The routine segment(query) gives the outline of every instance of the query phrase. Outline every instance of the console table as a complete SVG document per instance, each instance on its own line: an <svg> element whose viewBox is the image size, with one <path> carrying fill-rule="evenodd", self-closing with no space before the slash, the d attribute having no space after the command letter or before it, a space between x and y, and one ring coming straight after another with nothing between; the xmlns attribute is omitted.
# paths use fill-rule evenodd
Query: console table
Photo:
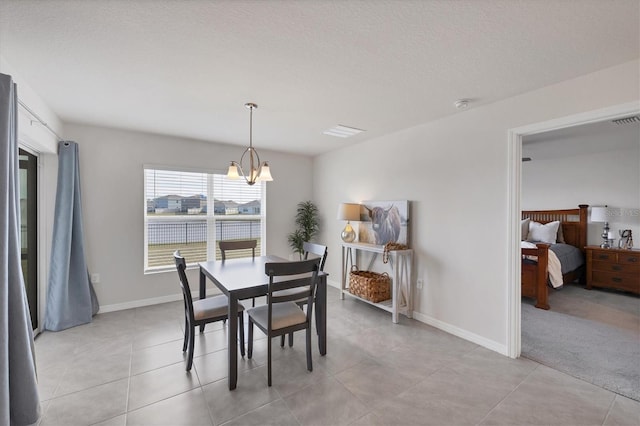
<svg viewBox="0 0 640 426"><path fill-rule="evenodd" d="M354 255L359 251L363 257L366 253L370 257L368 266L365 270L371 270L378 255L384 253L384 246L361 243L342 243L342 269L340 297L342 301L345 295L358 299L391 313L393 323L398 323L398 314L401 313L412 319L413 294L412 287L412 277L413 249L388 251L388 256L391 273L391 290L392 298L383 302L375 303L350 293L348 287L349 273L354 262Z"/></svg>

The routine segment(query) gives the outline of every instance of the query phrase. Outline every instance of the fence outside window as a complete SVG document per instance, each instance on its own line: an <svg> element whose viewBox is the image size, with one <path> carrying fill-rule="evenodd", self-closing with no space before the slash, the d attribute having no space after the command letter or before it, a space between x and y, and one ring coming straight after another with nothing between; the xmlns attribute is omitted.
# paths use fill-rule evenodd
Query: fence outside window
<svg viewBox="0 0 640 426"><path fill-rule="evenodd" d="M166 216L155 217L147 216L148 268L154 268L173 265L173 254L174 250L180 250L190 264L207 260L208 219L206 217ZM233 217L215 217L215 222L216 260L221 258L217 242L231 240L257 239L256 256L260 256L261 218L243 218L237 216ZM238 251L227 257L242 257L251 255L251 250L246 253Z"/></svg>

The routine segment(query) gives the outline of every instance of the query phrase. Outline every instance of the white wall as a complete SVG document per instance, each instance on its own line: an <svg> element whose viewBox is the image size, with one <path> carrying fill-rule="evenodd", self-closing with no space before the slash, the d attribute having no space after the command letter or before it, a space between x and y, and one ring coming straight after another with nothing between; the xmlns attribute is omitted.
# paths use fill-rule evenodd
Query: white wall
<svg viewBox="0 0 640 426"><path fill-rule="evenodd" d="M244 147L225 145L129 131L65 123L65 136L79 144L86 252L90 271L101 275L101 283L94 286L103 311L147 303L149 299L166 300L179 294L176 271L144 275L143 270L143 196L143 164L149 164L196 168L226 173L229 161L240 157ZM269 161L274 181L267 184L267 230L266 249L268 253L288 257L290 252L285 235L294 229L294 218L297 202L312 198L312 158L263 150L258 147L262 159ZM197 290L198 277L196 269L188 272L190 281Z"/></svg>
<svg viewBox="0 0 640 426"><path fill-rule="evenodd" d="M321 211L336 211L338 203L345 201L407 199L411 201L411 243L415 253L415 277L424 279L424 288L416 294L415 317L500 352L507 354L508 264L510 257L508 235L508 166L508 131L513 128L638 100L639 87L638 60L478 108L473 108L452 116L317 157L314 162L314 194ZM319 238L329 244L330 252L325 269L330 275L334 284L340 280L340 232L344 224L336 220L328 222Z"/></svg>
<svg viewBox="0 0 640 426"><path fill-rule="evenodd" d="M631 229L636 241L640 238L640 134L637 130L640 124L626 125L635 131L621 135L611 135L610 137L628 137L633 139L629 149L629 143L619 144L610 139L601 141L607 148L607 152L592 152L578 155L546 158L536 159L522 164L522 210L574 208L579 204L598 206L609 205L612 215L608 225L618 239L618 229ZM588 223L588 244L597 245L602 243L601 235L604 223ZM551 140L535 148L539 153L542 148L555 153L554 141L556 146L567 142ZM523 157L528 155L523 148ZM640 245L637 241L636 247Z"/></svg>

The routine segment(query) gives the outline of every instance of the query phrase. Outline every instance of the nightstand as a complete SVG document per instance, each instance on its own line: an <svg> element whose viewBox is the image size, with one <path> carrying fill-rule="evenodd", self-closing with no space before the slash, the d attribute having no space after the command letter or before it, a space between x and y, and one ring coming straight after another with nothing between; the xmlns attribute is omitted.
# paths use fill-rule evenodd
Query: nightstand
<svg viewBox="0 0 640 426"><path fill-rule="evenodd" d="M591 289L592 287L609 288L627 291L640 295L640 250L636 249L605 249L598 246L585 246L587 262L587 279L586 288Z"/></svg>

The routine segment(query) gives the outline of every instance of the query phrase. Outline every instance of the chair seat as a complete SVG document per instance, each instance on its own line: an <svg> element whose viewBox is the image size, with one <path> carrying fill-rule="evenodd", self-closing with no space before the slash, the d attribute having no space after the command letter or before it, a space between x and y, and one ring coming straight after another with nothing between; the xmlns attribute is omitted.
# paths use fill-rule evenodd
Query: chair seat
<svg viewBox="0 0 640 426"><path fill-rule="evenodd" d="M285 303L272 304L272 330L277 330L299 324L304 324L306 321L306 314L297 306L295 302L285 302ZM262 328L266 329L268 324L268 305L262 305L255 308L252 308L247 311L248 315L252 318L253 322L257 324Z"/></svg>
<svg viewBox="0 0 640 426"><path fill-rule="evenodd" d="M194 320L199 320L223 316L228 313L228 298L224 295L219 295L199 300L193 302L194 316ZM246 308L240 303L238 303L238 311L242 311Z"/></svg>

